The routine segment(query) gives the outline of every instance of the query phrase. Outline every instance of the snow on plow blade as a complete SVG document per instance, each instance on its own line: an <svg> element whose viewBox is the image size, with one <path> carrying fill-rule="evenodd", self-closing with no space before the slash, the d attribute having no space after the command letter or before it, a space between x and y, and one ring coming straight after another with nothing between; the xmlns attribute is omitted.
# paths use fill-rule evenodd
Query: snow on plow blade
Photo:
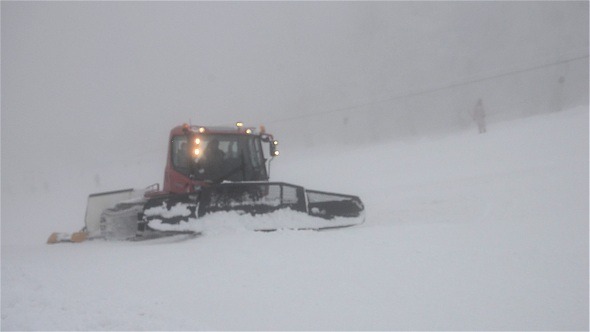
<svg viewBox="0 0 590 332"><path fill-rule="evenodd" d="M285 183L251 182L243 183L224 183L201 188L199 195L189 194L170 197L164 201L148 203L149 207L144 212L145 220L152 229L167 230L180 229L174 226L185 223L194 224L186 229L200 230L204 221L211 221L210 225L215 223L213 216L224 216L223 212L240 214L243 227L254 230L297 229L320 229L353 226L364 222L364 207L360 199L355 196L324 192L304 189L303 187ZM255 216L247 219L247 215Z"/></svg>

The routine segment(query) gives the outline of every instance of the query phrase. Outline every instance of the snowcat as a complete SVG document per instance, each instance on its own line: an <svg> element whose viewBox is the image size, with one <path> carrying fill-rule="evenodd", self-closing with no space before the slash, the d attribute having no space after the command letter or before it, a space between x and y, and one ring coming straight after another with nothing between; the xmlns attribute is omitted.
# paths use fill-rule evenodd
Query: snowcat
<svg viewBox="0 0 590 332"><path fill-rule="evenodd" d="M299 186L281 182L269 182L270 162L279 155L278 142L262 125L260 129L244 127L239 121L235 127L216 127L185 125L174 127L170 133L163 185L156 184L141 190L130 189L92 194L88 197L84 229L73 234L61 233L52 233L47 243L66 242L79 242L87 239L130 240L150 239L179 234L194 235L200 234L209 225L225 218L236 219L230 214L237 214L247 230L270 231L281 229L310 229L315 230L351 226L364 222L364 206L359 197L355 196L311 190Z"/></svg>

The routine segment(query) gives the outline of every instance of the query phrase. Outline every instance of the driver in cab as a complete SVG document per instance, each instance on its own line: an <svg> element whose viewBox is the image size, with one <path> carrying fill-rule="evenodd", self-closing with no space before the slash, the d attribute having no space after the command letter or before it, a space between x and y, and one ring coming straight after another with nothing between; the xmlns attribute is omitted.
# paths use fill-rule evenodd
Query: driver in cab
<svg viewBox="0 0 590 332"><path fill-rule="evenodd" d="M214 179L222 175L223 166L223 162L225 154L219 147L219 141L216 139L212 139L208 144L204 151L199 163L202 167L206 176L210 179Z"/></svg>

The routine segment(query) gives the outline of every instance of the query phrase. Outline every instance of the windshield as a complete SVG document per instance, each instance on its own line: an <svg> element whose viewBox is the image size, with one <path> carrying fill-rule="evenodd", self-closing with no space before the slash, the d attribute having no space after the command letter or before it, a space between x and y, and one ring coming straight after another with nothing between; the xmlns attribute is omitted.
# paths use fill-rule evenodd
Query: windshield
<svg viewBox="0 0 590 332"><path fill-rule="evenodd" d="M267 176L260 138L255 135L209 134L201 134L190 137L184 135L173 137L171 144L172 152L172 162L175 169L180 172L197 180L207 180L216 182L224 180L235 181L246 181L267 180Z"/></svg>

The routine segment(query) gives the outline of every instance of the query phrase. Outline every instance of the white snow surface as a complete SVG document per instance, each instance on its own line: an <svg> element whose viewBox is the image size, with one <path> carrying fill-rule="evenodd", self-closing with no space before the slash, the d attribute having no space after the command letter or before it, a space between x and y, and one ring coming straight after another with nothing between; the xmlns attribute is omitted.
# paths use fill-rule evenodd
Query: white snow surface
<svg viewBox="0 0 590 332"><path fill-rule="evenodd" d="M366 207L366 222L359 226L327 231L296 231L254 232L240 227L234 214L225 215L227 223L196 238L182 241L175 239L135 242L111 242L98 240L77 244L2 244L2 330L588 330L588 203L588 107L491 125L487 134L477 135L475 130L418 140L284 154L273 163L273 180L295 183L314 189L360 195Z"/></svg>

